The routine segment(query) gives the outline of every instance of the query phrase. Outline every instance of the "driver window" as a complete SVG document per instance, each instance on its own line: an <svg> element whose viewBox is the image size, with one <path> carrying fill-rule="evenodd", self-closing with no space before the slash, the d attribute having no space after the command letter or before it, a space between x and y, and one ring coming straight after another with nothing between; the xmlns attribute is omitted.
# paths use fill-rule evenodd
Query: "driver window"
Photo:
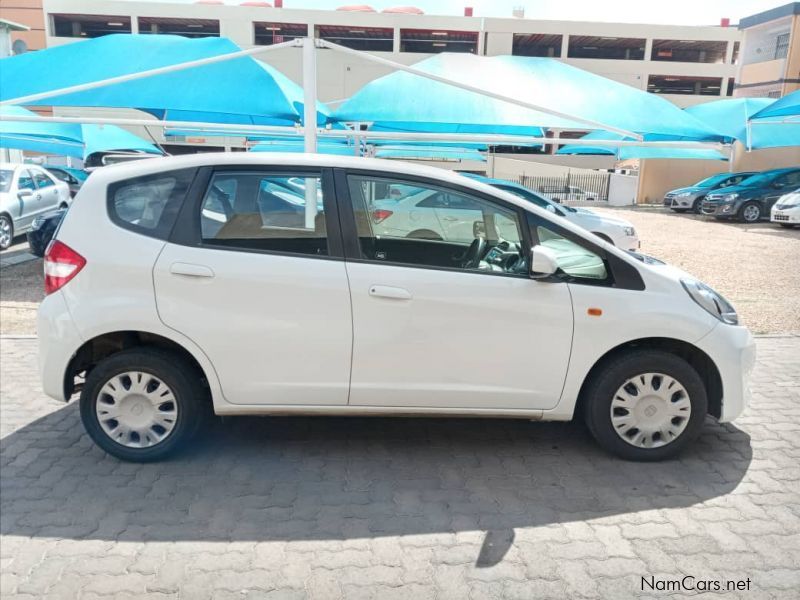
<svg viewBox="0 0 800 600"><path fill-rule="evenodd" d="M362 257L372 261L444 268L523 273L525 260L519 219L516 211L487 200L431 184L401 181L392 179L349 175L348 181ZM405 195L394 193L401 188Z"/></svg>

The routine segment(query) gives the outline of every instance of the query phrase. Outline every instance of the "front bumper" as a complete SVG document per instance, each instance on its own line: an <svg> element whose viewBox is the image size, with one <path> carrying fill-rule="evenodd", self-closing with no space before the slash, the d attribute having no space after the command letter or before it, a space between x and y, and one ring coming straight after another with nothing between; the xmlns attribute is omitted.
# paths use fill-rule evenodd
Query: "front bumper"
<svg viewBox="0 0 800 600"><path fill-rule="evenodd" d="M800 224L800 207L795 207L784 209L773 208L771 214L770 222L789 224Z"/></svg>
<svg viewBox="0 0 800 600"><path fill-rule="evenodd" d="M722 402L719 422L730 422L737 418L749 404L750 400L749 380L755 363L756 353L755 341L748 329L741 326L731 326L720 323L695 345L702 350L711 358L717 367L722 381Z"/></svg>
<svg viewBox="0 0 800 600"><path fill-rule="evenodd" d="M706 200L702 203L701 208L702 214L719 218L728 218L736 216L736 204L732 202L716 203L718 202L710 202Z"/></svg>
<svg viewBox="0 0 800 600"><path fill-rule="evenodd" d="M61 291L57 291L45 297L40 305L37 318L37 334L39 345L39 366L43 389L48 396L61 401L68 401L65 392L65 374L72 358L83 342L73 321Z"/></svg>
<svg viewBox="0 0 800 600"><path fill-rule="evenodd" d="M693 195L688 196L665 196L664 201L664 205L672 209L691 209L697 196Z"/></svg>

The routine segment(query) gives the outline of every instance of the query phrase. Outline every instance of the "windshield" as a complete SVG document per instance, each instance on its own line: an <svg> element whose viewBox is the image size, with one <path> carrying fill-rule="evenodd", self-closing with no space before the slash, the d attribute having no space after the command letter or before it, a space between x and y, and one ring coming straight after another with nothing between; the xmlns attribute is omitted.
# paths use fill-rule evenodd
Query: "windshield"
<svg viewBox="0 0 800 600"><path fill-rule="evenodd" d="M6 192L10 191L13 178L14 170L4 169L0 169L0 192Z"/></svg>
<svg viewBox="0 0 800 600"><path fill-rule="evenodd" d="M695 187L704 188L710 188L714 187L725 180L732 176L728 173L720 174L714 175L703 180L697 183Z"/></svg>

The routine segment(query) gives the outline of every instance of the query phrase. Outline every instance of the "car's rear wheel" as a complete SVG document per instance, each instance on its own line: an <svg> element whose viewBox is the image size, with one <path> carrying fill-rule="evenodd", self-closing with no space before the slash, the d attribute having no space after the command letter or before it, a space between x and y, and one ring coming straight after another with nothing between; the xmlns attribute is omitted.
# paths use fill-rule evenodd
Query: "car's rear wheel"
<svg viewBox="0 0 800 600"><path fill-rule="evenodd" d="M120 352L102 360L88 375L80 400L81 418L88 433L95 443L111 455L126 461L145 462L162 459L176 450L187 441L198 428L204 412L202 403L208 401L207 393L195 368L180 355L157 348L137 348Z"/></svg>
<svg viewBox="0 0 800 600"><path fill-rule="evenodd" d="M437 233L431 230L423 229L415 230L409 233L406 237L410 239L419 239L437 241L443 241L442 237Z"/></svg>
<svg viewBox="0 0 800 600"><path fill-rule="evenodd" d="M647 350L623 354L609 361L588 385L588 391L584 400L584 415L590 431L603 448L627 460L654 461L673 457L683 450L701 430L707 409L707 396L702 380L694 368L681 358L671 353L657 350Z"/></svg>
<svg viewBox="0 0 800 600"><path fill-rule="evenodd" d="M0 250L4 250L10 247L13 241L14 231L13 223L10 217L4 214L5 215L0 215Z"/></svg>
<svg viewBox="0 0 800 600"><path fill-rule="evenodd" d="M761 217L761 208L759 204L755 202L749 202L744 204L740 210L739 217L741 221L748 223L758 222Z"/></svg>

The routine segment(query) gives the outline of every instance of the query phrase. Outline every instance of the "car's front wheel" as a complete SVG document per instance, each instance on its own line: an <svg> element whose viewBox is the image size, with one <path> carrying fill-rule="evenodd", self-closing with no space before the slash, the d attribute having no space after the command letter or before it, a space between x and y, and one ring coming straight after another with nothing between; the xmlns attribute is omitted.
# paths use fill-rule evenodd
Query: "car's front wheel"
<svg viewBox="0 0 800 600"><path fill-rule="evenodd" d="M681 358L671 353L658 350L646 350L621 354L605 364L589 384L584 403L584 415L589 429L599 444L607 450L625 459L641 461L653 461L674 457L700 432L707 410L707 396L702 380L694 368Z"/></svg>
<svg viewBox="0 0 800 600"><path fill-rule="evenodd" d="M126 461L145 462L162 459L176 450L189 439L197 429L204 412L203 402L208 402L207 393L195 368L180 355L157 348L136 348L117 353L100 361L88 375L80 399L81 417L88 434L96 444L111 455Z"/></svg>
<svg viewBox="0 0 800 600"><path fill-rule="evenodd" d="M739 217L741 221L748 223L758 222L761 217L761 206L756 202L749 202L744 204L740 210Z"/></svg>
<svg viewBox="0 0 800 600"><path fill-rule="evenodd" d="M702 209L702 204L703 198L698 198L694 200L691 211L696 214L701 214L702 212L701 207Z"/></svg>
<svg viewBox="0 0 800 600"><path fill-rule="evenodd" d="M7 250L11 245L13 240L14 232L13 222L9 216L4 214L5 215L0 215L0 250Z"/></svg>

